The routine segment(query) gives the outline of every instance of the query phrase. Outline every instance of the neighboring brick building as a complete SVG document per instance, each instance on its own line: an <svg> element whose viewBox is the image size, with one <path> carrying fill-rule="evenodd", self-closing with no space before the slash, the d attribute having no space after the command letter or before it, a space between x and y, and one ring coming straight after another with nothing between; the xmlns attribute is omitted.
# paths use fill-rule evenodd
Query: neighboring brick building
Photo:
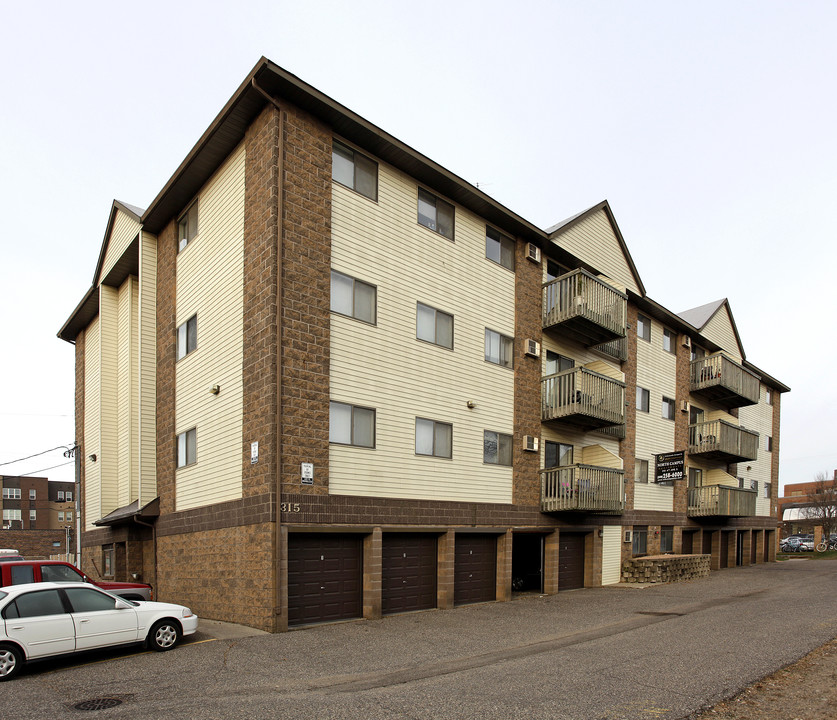
<svg viewBox="0 0 837 720"><path fill-rule="evenodd" d="M0 476L0 486L2 493L0 500L3 521L2 528L12 530L34 530L63 529L69 526L75 528L74 511L75 505L74 501L75 483L51 481L44 477L12 476Z"/></svg>
<svg viewBox="0 0 837 720"><path fill-rule="evenodd" d="M837 496L837 469L831 478L825 478L823 482L817 480L798 483L789 483L784 486L784 496L777 499L777 518L785 536L798 532L814 532L815 528L822 525L821 516L824 498ZM831 511L829 517L835 517L835 511ZM819 530L817 530L817 538L819 541Z"/></svg>
<svg viewBox="0 0 837 720"><path fill-rule="evenodd" d="M546 231L536 227L463 180L263 58L146 211L114 201L91 288L58 334L76 346L76 433L82 446L83 568L95 575L107 559L115 574L140 573L163 599L187 603L201 616L243 622L272 631L306 623L509 598L514 589L547 592L619 582L623 560L654 553L709 553L713 569L774 559L781 394L789 388L747 362L727 300L677 315L648 297L606 200Z"/></svg>

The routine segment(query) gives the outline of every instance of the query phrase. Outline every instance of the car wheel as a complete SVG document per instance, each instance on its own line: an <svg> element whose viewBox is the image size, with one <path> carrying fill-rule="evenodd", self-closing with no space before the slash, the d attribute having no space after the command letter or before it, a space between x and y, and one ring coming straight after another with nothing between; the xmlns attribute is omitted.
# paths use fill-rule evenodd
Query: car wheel
<svg viewBox="0 0 837 720"><path fill-rule="evenodd" d="M175 622L171 620L163 620L155 624L149 632L147 641L150 648L156 651L166 651L174 648L180 639L181 631L179 625Z"/></svg>
<svg viewBox="0 0 837 720"><path fill-rule="evenodd" d="M23 663L23 655L19 649L10 645L0 645L0 681L10 680L16 676L19 672Z"/></svg>

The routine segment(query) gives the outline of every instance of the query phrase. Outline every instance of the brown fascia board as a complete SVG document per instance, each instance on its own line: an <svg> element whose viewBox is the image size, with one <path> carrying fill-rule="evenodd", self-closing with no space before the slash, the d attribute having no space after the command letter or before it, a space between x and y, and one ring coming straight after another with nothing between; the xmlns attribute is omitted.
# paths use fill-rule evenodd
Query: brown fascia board
<svg viewBox="0 0 837 720"><path fill-rule="evenodd" d="M263 91L280 103L286 101L318 118L332 129L334 133L409 175L430 189L447 197L479 215L509 234L534 242L541 246L545 245L546 233L488 196L475 187L272 62L262 57L143 215L142 221L145 229L156 235L182 211L227 156L244 137L247 128L268 102Z"/></svg>
<svg viewBox="0 0 837 720"><path fill-rule="evenodd" d="M754 373L758 375L763 383L768 385L779 393L791 392L791 388L763 371L748 361L744 360L743 366Z"/></svg>
<svg viewBox="0 0 837 720"><path fill-rule="evenodd" d="M604 210L606 214L633 276L637 283L643 297L646 295L646 290L631 255L608 201L605 199L599 203L549 229L548 238L556 243L559 236L568 230L599 211Z"/></svg>

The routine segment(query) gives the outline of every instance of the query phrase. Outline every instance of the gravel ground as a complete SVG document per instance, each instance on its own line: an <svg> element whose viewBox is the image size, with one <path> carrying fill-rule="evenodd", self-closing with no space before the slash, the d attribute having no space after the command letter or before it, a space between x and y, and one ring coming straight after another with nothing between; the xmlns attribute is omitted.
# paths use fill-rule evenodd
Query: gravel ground
<svg viewBox="0 0 837 720"><path fill-rule="evenodd" d="M720 703L713 708L693 717L694 720L833 720L837 714L837 638L819 648L800 660L755 683L731 699Z"/></svg>

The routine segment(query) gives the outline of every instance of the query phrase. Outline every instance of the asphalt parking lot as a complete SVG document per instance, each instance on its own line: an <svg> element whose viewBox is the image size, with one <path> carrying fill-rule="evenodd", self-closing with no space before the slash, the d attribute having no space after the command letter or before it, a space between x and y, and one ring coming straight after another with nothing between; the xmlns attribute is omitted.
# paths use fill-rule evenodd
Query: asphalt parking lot
<svg viewBox="0 0 837 720"><path fill-rule="evenodd" d="M86 710L96 716L112 718L402 718L534 718L617 720L639 718L684 718L731 695L764 676L795 661L837 635L837 561L791 561L715 572L707 579L672 585L585 589L548 596L523 596L509 603L493 603L307 628L275 636L224 623L205 622L191 641L169 653L151 653L140 650L91 654L34 665L16 680L2 684L3 718L79 717L81 702L93 707L110 699L114 707Z"/></svg>

